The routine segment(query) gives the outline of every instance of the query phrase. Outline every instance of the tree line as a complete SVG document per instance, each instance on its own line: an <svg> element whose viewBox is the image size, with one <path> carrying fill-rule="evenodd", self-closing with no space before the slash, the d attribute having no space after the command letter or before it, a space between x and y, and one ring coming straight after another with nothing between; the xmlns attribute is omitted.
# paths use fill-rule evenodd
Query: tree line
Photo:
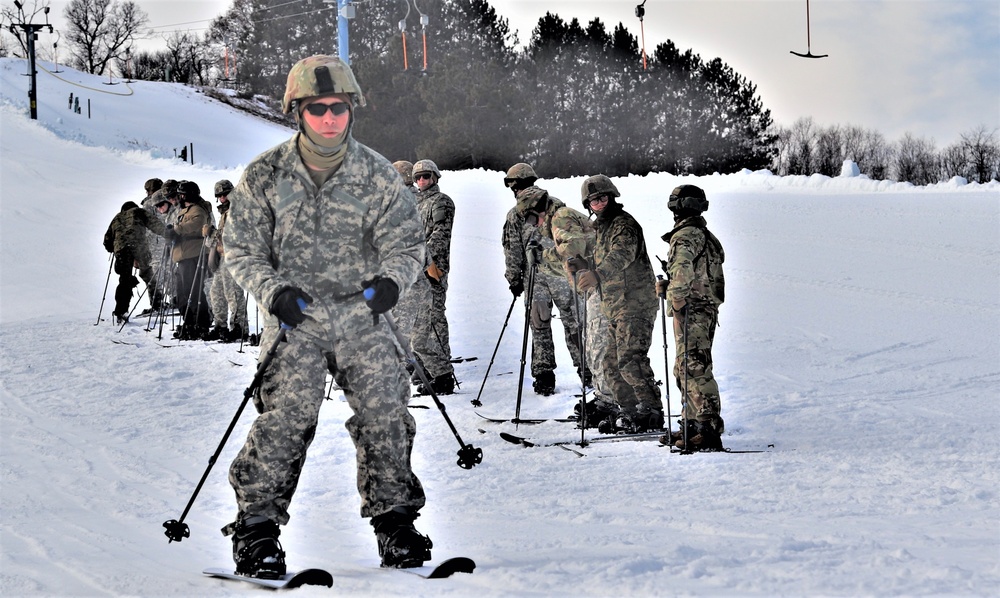
<svg viewBox="0 0 1000 598"><path fill-rule="evenodd" d="M430 158L446 169L484 168L502 171L515 162L528 161L545 177L568 177L601 171L612 176L658 172L699 175L768 168L778 174L839 174L844 160L853 160L868 177L927 184L957 176L982 183L1000 176L1000 147L996 132L981 127L963 134L960 141L938 152L932 142L908 134L893 144L877 132L853 126L819 127L808 117L787 128L775 125L752 83L718 58L706 61L690 49L682 51L669 40L655 46L644 64L638 42L620 23L611 30L597 18L585 24L550 13L539 19L524 47L487 0L420 0L427 25L396 2L359 3L350 27L351 64L368 100L365 116L356 122L355 136L393 160ZM166 36L166 50L132 53L131 48L149 19L131 0L72 0L66 9L71 66L96 74L113 69L132 78L234 88L243 97L281 98L288 69L300 58L315 53L337 54L337 5L316 0L235 0L202 37L179 31ZM12 24L19 16L5 7L0 17Z"/></svg>

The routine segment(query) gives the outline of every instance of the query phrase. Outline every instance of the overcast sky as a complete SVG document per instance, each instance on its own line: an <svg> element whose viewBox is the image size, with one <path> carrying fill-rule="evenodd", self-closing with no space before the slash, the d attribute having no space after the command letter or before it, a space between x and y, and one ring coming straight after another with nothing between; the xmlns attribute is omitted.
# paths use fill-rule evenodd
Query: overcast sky
<svg viewBox="0 0 1000 598"><path fill-rule="evenodd" d="M718 57L756 85L758 93L778 124L789 126L798 118L810 116L820 125L858 125L880 131L892 142L907 132L930 139L941 149L977 125L1000 130L1000 0L810 0L811 43L807 49L806 0L645 0L645 49L651 55L656 45L670 39L683 51L689 48L706 60ZM538 19L549 11L568 21L577 17L583 26L597 16L610 32L620 21L641 41L640 23L634 12L639 0L494 0L490 2L517 32L521 43L527 42ZM134 0L148 14L155 33L181 29L202 30L231 4L230 0ZM51 18L58 29L66 0L53 0ZM434 15L429 13L429 56L433 58L434 35L447 35L434 29ZM808 59L793 56L790 51L805 53L809 49L828 58ZM398 4L401 18L406 13L401 0L368 0Z"/></svg>

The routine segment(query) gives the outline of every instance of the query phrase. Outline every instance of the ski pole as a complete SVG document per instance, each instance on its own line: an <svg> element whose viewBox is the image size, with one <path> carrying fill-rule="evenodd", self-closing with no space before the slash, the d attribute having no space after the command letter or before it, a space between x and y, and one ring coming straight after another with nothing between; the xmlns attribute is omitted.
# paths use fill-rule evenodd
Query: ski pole
<svg viewBox="0 0 1000 598"><path fill-rule="evenodd" d="M672 438L672 425L671 421L672 417L670 402L670 383L669 379L670 375L670 361L668 349L668 344L666 316L665 296L660 295L661 320L663 339L663 346L665 358L665 371L664 386L667 411L668 434L667 438ZM657 275L657 280L663 280L663 275Z"/></svg>
<svg viewBox="0 0 1000 598"><path fill-rule="evenodd" d="M280 329L277 336L258 366L257 370L251 383L244 392L243 398L234 417L228 427L214 454L210 457L208 465L179 519L164 521L165 534L171 543L175 540L179 542L190 535L189 527L184 523L185 519L210 472L221 453L227 441L249 400L259 388L262 383L263 377L268 367L272 361L281 342L285 340L287 331L295 327L280 322ZM299 308L304 311L308 305L303 299L299 298L298 303Z"/></svg>
<svg viewBox="0 0 1000 598"><path fill-rule="evenodd" d="M115 258L112 252L109 259L110 264L103 295L98 317L95 326L100 324L101 319L101 315L103 311L103 306L106 300L106 296L112 270L114 266Z"/></svg>
<svg viewBox="0 0 1000 598"><path fill-rule="evenodd" d="M517 299L517 297L514 297L509 308L506 316L495 348L492 355L477 397L471 401L472 405L476 407L481 407L482 405L480 398L484 389L490 371L492 367L502 339Z"/></svg>
<svg viewBox="0 0 1000 598"><path fill-rule="evenodd" d="M531 305L532 307L535 278L537 268L536 257L534 247L529 243L527 252L529 268L528 275L528 283L525 292L525 320L523 330L519 375L516 400L514 421L516 430L520 421L519 416L523 392L523 386L526 361L528 338L530 327Z"/></svg>
<svg viewBox="0 0 1000 598"><path fill-rule="evenodd" d="M428 377L422 366L416 358L395 322L391 313L387 311L382 314L392 333L403 350L408 362L414 366L415 370L432 398L461 447L459 451L457 464L464 469L469 469L482 462L483 454L482 450L464 442L449 416L444 405L440 401L433 389ZM364 289L363 294L366 300L371 300L375 293L373 288L369 287Z"/></svg>
<svg viewBox="0 0 1000 598"><path fill-rule="evenodd" d="M577 273L575 270L572 274L573 281L572 292L574 304L578 316L582 317L582 323L578 322L578 342L581 353L584 372L586 367L586 331L585 333L586 319L585 315L586 309L586 303L581 310L577 285ZM586 406L586 383L585 376L581 375L580 423L581 433L580 447L588 445L586 440L585 433L587 421Z"/></svg>

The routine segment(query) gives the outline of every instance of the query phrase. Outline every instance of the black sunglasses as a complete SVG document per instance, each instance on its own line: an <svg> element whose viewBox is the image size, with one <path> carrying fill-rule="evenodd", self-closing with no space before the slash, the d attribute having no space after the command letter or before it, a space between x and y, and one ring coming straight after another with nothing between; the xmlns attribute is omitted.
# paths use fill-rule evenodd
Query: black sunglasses
<svg viewBox="0 0 1000 598"><path fill-rule="evenodd" d="M429 180L433 178L433 173L422 173L414 175L414 180L420 180L425 179Z"/></svg>
<svg viewBox="0 0 1000 598"><path fill-rule="evenodd" d="M344 102L339 102L331 104L313 103L303 108L313 116L318 117L323 117L328 110L335 116L340 116L347 112L350 108L348 104Z"/></svg>

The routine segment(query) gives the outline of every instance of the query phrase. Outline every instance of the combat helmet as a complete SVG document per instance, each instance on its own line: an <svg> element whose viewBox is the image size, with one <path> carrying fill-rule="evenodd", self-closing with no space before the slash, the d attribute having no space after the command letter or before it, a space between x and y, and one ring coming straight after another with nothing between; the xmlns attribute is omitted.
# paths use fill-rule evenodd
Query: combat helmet
<svg viewBox="0 0 1000 598"><path fill-rule="evenodd" d="M432 172L439 180L441 177L441 173L436 164L431 160L424 159L426 160L420 160L413 165L412 174L415 178L417 174L425 172Z"/></svg>
<svg viewBox="0 0 1000 598"><path fill-rule="evenodd" d="M234 186L229 180L224 179L215 183L214 189L214 193L215 197L227 195L233 190Z"/></svg>
<svg viewBox="0 0 1000 598"><path fill-rule="evenodd" d="M607 194L613 197L620 197L620 193L609 177L602 174L598 174L585 179L581 188L581 197L584 207L589 210L590 208L589 203L592 198Z"/></svg>
<svg viewBox="0 0 1000 598"><path fill-rule="evenodd" d="M189 203L193 203L196 199L200 198L200 188L196 182L184 180L179 183L177 189L177 193L184 196Z"/></svg>
<svg viewBox="0 0 1000 598"><path fill-rule="evenodd" d="M698 215L706 211L709 206L704 190L694 185L685 184L677 187L672 191L667 204L669 209L676 214L683 215Z"/></svg>
<svg viewBox="0 0 1000 598"><path fill-rule="evenodd" d="M523 181L522 185L526 187L532 185L539 178L531 166L526 163L517 163L508 170L504 179L505 186L512 187L520 181Z"/></svg>
<svg viewBox="0 0 1000 598"><path fill-rule="evenodd" d="M393 162L393 166L403 179L405 184L409 186L413 184L413 163L403 160Z"/></svg>
<svg viewBox="0 0 1000 598"><path fill-rule="evenodd" d="M300 100L312 97L335 94L349 94L355 105L363 107L366 103L360 87L350 67L336 56L314 55L298 61L289 71L282 106L283 113L290 114Z"/></svg>

